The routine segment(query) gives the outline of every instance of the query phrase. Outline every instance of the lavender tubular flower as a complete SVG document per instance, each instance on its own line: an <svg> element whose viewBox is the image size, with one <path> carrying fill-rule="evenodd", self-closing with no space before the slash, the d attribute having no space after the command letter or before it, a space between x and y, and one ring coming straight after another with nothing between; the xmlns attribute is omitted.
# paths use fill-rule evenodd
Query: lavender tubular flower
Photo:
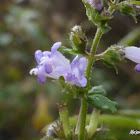
<svg viewBox="0 0 140 140"><path fill-rule="evenodd" d="M62 72L63 70L63 74L69 70L70 68L70 63L68 59L67 59L59 52L56 50L61 46L61 42L59 42L55 43L52 47L51 52L47 51L41 52L43 51L37 50L35 53L35 57L38 64L38 66L37 67L32 69L30 72L31 75L36 75L38 79L39 83L44 84L46 81L46 77L50 77L55 79L59 79L60 76L62 76Z"/></svg>
<svg viewBox="0 0 140 140"><path fill-rule="evenodd" d="M137 63L137 64L134 70L135 70L135 72L139 73L140 71L140 48L139 48L132 46L130 47L126 47L125 50L125 57L134 62Z"/></svg>
<svg viewBox="0 0 140 140"><path fill-rule="evenodd" d="M38 65L37 67L32 69L30 72L31 75L33 75L37 76L37 78L40 84L42 84L46 83L47 76L55 79L59 79L60 76L63 76L67 83L74 84L81 87L85 87L87 83L87 79L84 76L85 71L86 67L86 58L83 57L81 58L79 60L77 55L73 61L72 60L71 66L69 60L67 59L59 52L56 50L61 46L61 42L56 42L52 47L51 52L47 51L42 52L41 50L37 50L35 53L35 57Z"/></svg>

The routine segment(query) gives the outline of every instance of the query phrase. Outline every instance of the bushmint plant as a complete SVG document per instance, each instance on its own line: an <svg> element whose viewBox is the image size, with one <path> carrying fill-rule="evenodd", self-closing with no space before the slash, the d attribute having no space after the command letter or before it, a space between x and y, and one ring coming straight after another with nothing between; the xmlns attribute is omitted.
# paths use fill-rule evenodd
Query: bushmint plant
<svg viewBox="0 0 140 140"><path fill-rule="evenodd" d="M48 76L54 79L62 86L63 92L71 95L75 98L79 98L81 101L81 106L78 118L75 122L75 124L70 121L72 120L69 116L66 103L60 103L58 104L60 119L60 121L55 122L47 126L46 135L44 139L51 140L55 139L82 140L89 140L102 139L110 140L104 135L99 134L103 131L105 133L108 129L104 126L98 129L98 124L100 113L101 111L106 110L110 111L112 113L116 113L118 104L114 101L111 101L107 96L105 89L101 86L94 86L90 84L91 76L91 72L95 72L92 69L93 63L100 60L107 66L115 69L118 74L118 70L116 66L116 63L126 62L125 59L129 59L137 63L135 70L136 72L140 72L140 48L132 46L127 46L113 45L109 47L103 52L99 54L95 54L102 36L112 29L108 24L108 21L114 18L113 14L115 10L119 10L122 14L130 16L137 22L136 16L140 13L140 1L128 0L120 2L117 0L83 0L83 3L86 9L86 14L89 20L97 26L97 30L95 35L89 53L87 50L88 40L82 29L82 27L78 25L74 26L71 30L69 37L72 49L62 46L61 42L57 42L52 46L51 51L45 51L37 50L35 53L35 58L38 65L30 71L30 74L36 76L40 84L45 84ZM94 107L92 115L90 115L90 121L86 124L87 108L88 104ZM76 56L71 62L61 53L69 53ZM100 137L96 137L98 132Z"/></svg>

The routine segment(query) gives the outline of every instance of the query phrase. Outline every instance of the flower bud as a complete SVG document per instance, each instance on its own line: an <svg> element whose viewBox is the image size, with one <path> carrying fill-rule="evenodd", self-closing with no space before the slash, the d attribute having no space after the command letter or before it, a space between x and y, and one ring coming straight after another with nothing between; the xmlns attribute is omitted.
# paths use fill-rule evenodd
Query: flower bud
<svg viewBox="0 0 140 140"><path fill-rule="evenodd" d="M103 7L103 0L90 0L90 3L93 8L98 11L101 11Z"/></svg>
<svg viewBox="0 0 140 140"><path fill-rule="evenodd" d="M125 56L125 54L124 47L120 46L112 46L106 50L103 54L102 56L103 60L107 61L108 62L113 64L121 62L123 62L123 60Z"/></svg>
<svg viewBox="0 0 140 140"><path fill-rule="evenodd" d="M103 6L103 0L83 0L89 3L95 10L100 11L102 10Z"/></svg>
<svg viewBox="0 0 140 140"><path fill-rule="evenodd" d="M74 50L76 50L80 52L80 53L84 53L86 48L87 41L85 35L82 30L81 26L78 25L73 27L71 33L70 31L70 36L69 36L71 44Z"/></svg>

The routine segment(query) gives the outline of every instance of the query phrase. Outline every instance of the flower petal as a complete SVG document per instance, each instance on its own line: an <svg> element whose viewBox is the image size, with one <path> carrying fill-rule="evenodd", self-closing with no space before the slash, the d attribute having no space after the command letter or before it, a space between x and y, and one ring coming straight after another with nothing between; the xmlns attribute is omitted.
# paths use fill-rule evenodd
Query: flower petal
<svg viewBox="0 0 140 140"><path fill-rule="evenodd" d="M81 79L75 82L78 86L83 87L85 87L87 84L87 79L83 76Z"/></svg>
<svg viewBox="0 0 140 140"><path fill-rule="evenodd" d="M72 71L76 68L74 67L77 67L78 63L78 54L73 60L71 64L71 69Z"/></svg>
<svg viewBox="0 0 140 140"><path fill-rule="evenodd" d="M44 51L43 54L45 57L50 57L51 56L51 52L47 51Z"/></svg>
<svg viewBox="0 0 140 140"><path fill-rule="evenodd" d="M67 73L70 73L70 69L64 66L59 66L55 68L55 71L59 73L63 76Z"/></svg>
<svg viewBox="0 0 140 140"><path fill-rule="evenodd" d="M80 74L80 75L84 75L85 70L86 68L87 62L86 58L83 57L79 59L79 62L78 66Z"/></svg>
<svg viewBox="0 0 140 140"><path fill-rule="evenodd" d="M38 81L41 85L42 84L46 83L46 76L43 75L44 71L44 67L42 66L38 68Z"/></svg>
<svg viewBox="0 0 140 140"><path fill-rule="evenodd" d="M140 73L140 64L137 64L134 69L136 73Z"/></svg>
<svg viewBox="0 0 140 140"><path fill-rule="evenodd" d="M48 74L50 74L52 71L53 70L51 64L46 64L45 67L45 72Z"/></svg>
<svg viewBox="0 0 140 140"><path fill-rule="evenodd" d="M131 46L133 47L126 47L125 50L125 57L136 63L140 63L140 48L135 47Z"/></svg>
<svg viewBox="0 0 140 140"><path fill-rule="evenodd" d="M67 82L74 83L75 80L77 80L75 76L70 73L66 73L64 77Z"/></svg>
<svg viewBox="0 0 140 140"><path fill-rule="evenodd" d="M71 64L71 68L72 74L76 74L75 75L78 79L82 76L84 75L87 63L87 62L86 58L83 57L78 60L78 56L76 56L72 62Z"/></svg>
<svg viewBox="0 0 140 140"><path fill-rule="evenodd" d="M38 64L40 63L40 60L43 56L43 54L41 50L37 50L35 53L35 58Z"/></svg>
<svg viewBox="0 0 140 140"><path fill-rule="evenodd" d="M54 54L61 45L63 43L59 42L57 42L52 46L51 50L52 56Z"/></svg>
<svg viewBox="0 0 140 140"><path fill-rule="evenodd" d="M52 62L54 66L64 66L68 68L70 68L70 62L66 57L65 59L65 55L64 57L60 52L56 51L51 60L51 62Z"/></svg>
<svg viewBox="0 0 140 140"><path fill-rule="evenodd" d="M83 0L85 1L89 3L90 3L90 0Z"/></svg>

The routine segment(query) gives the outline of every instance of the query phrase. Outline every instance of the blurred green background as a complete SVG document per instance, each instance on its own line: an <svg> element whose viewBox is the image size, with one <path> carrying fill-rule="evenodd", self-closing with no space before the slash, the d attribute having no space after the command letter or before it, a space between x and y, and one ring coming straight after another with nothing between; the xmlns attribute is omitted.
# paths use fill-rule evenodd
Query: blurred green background
<svg viewBox="0 0 140 140"><path fill-rule="evenodd" d="M85 9L81 1L82 0L0 0L0 140L37 140L43 137L44 134L41 131L43 127L52 121L58 118L58 112L56 104L59 100L67 100L70 113L70 116L78 113L80 103L78 99L72 99L72 97L61 92L61 88L49 78L46 84L40 85L37 81L36 77L29 75L29 70L36 66L36 62L34 56L34 52L39 49L43 51L50 50L54 42L61 41L65 46L70 47L70 44L68 38L68 34L74 25L79 24L82 26L89 40L89 47L92 42L96 29L96 27L90 22L88 20L85 14ZM133 69L135 64L129 61L127 63L117 64L120 73L116 76L115 70L105 67L100 61L94 64L95 68L92 74L92 85L102 85L108 91L108 96L119 103L119 109L127 109L138 110L140 107L140 74L136 74ZM130 32L136 29L138 33L136 38L131 45L140 46L140 21L138 16L138 24L135 24L131 18L122 16L118 11L114 13L115 18L108 23L113 29L105 35L103 35L98 52L102 52L109 46L118 42ZM126 134L124 138L125 131L120 128L120 132L118 128L118 138L121 140L127 139L128 140L138 140L140 137L130 136L129 133L130 130L126 130ZM74 57L66 53L67 58L71 59ZM92 107L89 105L88 113L92 112Z"/></svg>

